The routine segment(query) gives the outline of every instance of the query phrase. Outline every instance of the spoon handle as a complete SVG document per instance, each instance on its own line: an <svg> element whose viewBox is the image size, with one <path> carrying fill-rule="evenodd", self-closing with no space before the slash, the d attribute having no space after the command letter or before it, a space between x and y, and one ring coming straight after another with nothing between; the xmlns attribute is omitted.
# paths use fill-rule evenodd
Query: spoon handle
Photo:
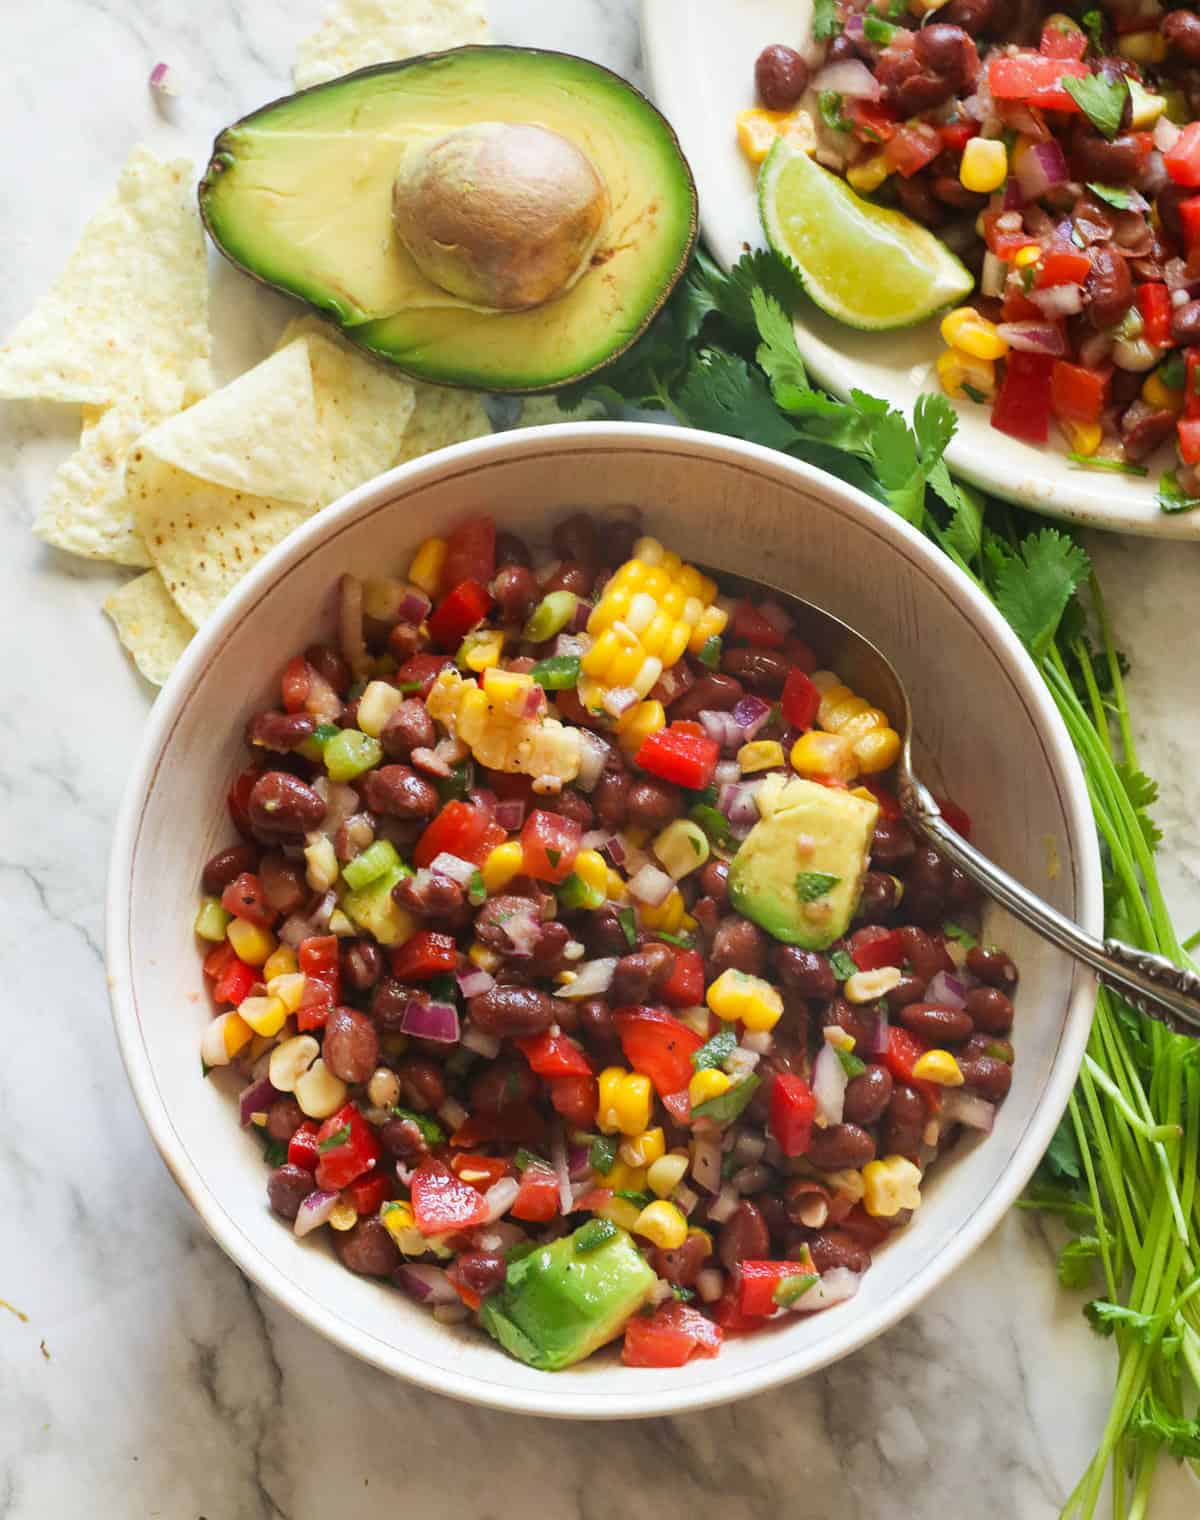
<svg viewBox="0 0 1200 1520"><path fill-rule="evenodd" d="M1092 969L1102 983L1118 992L1135 1007L1152 1016L1166 1014L1200 1030L1200 976L1160 956L1113 939L1103 941L1091 935L1002 870L949 826L929 791L915 778L906 777L901 781L901 802L907 819L934 846L975 883L1038 934Z"/></svg>

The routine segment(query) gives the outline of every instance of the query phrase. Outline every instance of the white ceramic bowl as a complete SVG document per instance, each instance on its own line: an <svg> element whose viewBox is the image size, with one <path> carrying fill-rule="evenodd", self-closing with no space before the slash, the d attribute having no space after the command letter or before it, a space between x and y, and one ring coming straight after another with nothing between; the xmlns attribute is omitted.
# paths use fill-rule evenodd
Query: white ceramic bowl
<svg viewBox="0 0 1200 1520"><path fill-rule="evenodd" d="M295 649L311 641L317 621L332 625L332 591L338 573L402 572L416 543L471 511L490 511L501 525L538 539L565 508L640 504L650 530L687 556L793 589L852 622L889 652L911 689L919 734L957 800L972 813L981 847L1093 932L1101 926L1101 889L1097 850L1082 777L1063 728L1030 661L996 612L903 521L844 485L778 454L713 435L640 425L576 424L529 430L463 444L381 476L309 522L249 575L194 642L156 703L120 814L112 858L107 909L108 965L117 1034L137 1100L166 1164L221 1246L255 1282L317 1331L383 1369L449 1395L508 1409L575 1418L671 1414L746 1395L811 1371L860 1346L905 1314L981 1243L1026 1184L1067 1101L1086 1040L1093 986L1062 957L1007 920L991 926L1021 966L1015 1082L991 1136L934 1172L915 1222L880 1253L852 1303L726 1344L718 1359L663 1372L622 1368L611 1352L562 1374L542 1374L507 1358L481 1333L443 1327L393 1289L345 1272L320 1238L301 1241L267 1209L260 1145L238 1127L235 1104L215 1080L202 1081L197 1048L210 1009L192 931L201 863L231 836L223 801L227 781L244 763L242 728L248 715L277 700L278 672Z"/></svg>

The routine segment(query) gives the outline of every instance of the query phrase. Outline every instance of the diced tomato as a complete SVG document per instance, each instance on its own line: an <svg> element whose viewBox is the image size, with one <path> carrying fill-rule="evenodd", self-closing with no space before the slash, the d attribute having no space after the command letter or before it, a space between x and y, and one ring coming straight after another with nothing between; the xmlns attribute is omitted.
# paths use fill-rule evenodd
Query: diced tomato
<svg viewBox="0 0 1200 1520"><path fill-rule="evenodd" d="M545 1130L545 1120L531 1105L524 1103L507 1104L494 1115L473 1114L450 1136L450 1145L456 1149L473 1147L478 1145L502 1143L520 1146L535 1146L541 1141Z"/></svg>
<svg viewBox="0 0 1200 1520"><path fill-rule="evenodd" d="M1064 248L1049 248L1044 252L1036 269L1035 284L1039 289L1068 284L1084 284L1091 271L1091 261L1087 254Z"/></svg>
<svg viewBox="0 0 1200 1520"><path fill-rule="evenodd" d="M454 662L449 656L429 653L421 653L410 656L396 671L392 681L409 695L418 696L423 699L427 696L441 670L453 667Z"/></svg>
<svg viewBox="0 0 1200 1520"><path fill-rule="evenodd" d="M1169 346L1171 342L1171 331L1170 322L1172 307L1170 293L1165 283L1157 282L1145 282L1137 288L1136 303L1143 320L1143 336L1148 342L1160 346Z"/></svg>
<svg viewBox="0 0 1200 1520"><path fill-rule="evenodd" d="M982 212L982 223L984 231L984 238L988 248L996 257L1007 262L1012 259L1016 252L1030 242L1030 236L1022 231L1003 231L996 225L1004 213L998 210Z"/></svg>
<svg viewBox="0 0 1200 1520"><path fill-rule="evenodd" d="M538 1035L516 1040L516 1045L526 1057L532 1070L536 1075L548 1079L577 1076L592 1076L592 1068L581 1047L563 1033L555 1034L547 1031Z"/></svg>
<svg viewBox="0 0 1200 1520"><path fill-rule="evenodd" d="M316 1176L318 1187L341 1189L374 1168L381 1158L380 1146L374 1131L352 1103L347 1103L322 1123L317 1133L318 1162Z"/></svg>
<svg viewBox="0 0 1200 1520"><path fill-rule="evenodd" d="M711 781L720 753L719 744L706 735L698 723L677 721L645 738L637 753L635 763L643 769L665 780L692 790L703 790Z"/></svg>
<svg viewBox="0 0 1200 1520"><path fill-rule="evenodd" d="M793 666L786 677L781 696L781 706L784 719L789 726L803 732L811 729L815 721L820 702L820 692L806 673Z"/></svg>
<svg viewBox="0 0 1200 1520"><path fill-rule="evenodd" d="M747 1316L740 1307L741 1289L739 1272L733 1278L722 1297L712 1307L710 1311L715 1322L726 1337L758 1330L764 1323L762 1316Z"/></svg>
<svg viewBox="0 0 1200 1520"><path fill-rule="evenodd" d="M452 1156L450 1164L456 1176L481 1192L485 1192L498 1181L508 1175L511 1166L506 1158L465 1152L459 1152Z"/></svg>
<svg viewBox="0 0 1200 1520"><path fill-rule="evenodd" d="M614 1190L610 1188L591 1188L576 1201L576 1210L595 1213L611 1202L614 1195Z"/></svg>
<svg viewBox="0 0 1200 1520"><path fill-rule="evenodd" d="M485 586L476 581L468 580L458 584L441 602L427 620L429 632L435 643L446 649L457 648L463 638L483 620L492 606L492 600Z"/></svg>
<svg viewBox="0 0 1200 1520"><path fill-rule="evenodd" d="M1089 67L1079 59L1047 57L1037 53L1022 51L1015 54L994 56L988 63L988 83L993 97L998 101L1022 101L1043 108L1079 114L1080 108L1059 82L1065 77L1082 78L1091 73Z"/></svg>
<svg viewBox="0 0 1200 1520"><path fill-rule="evenodd" d="M1051 376L1051 405L1056 416L1062 419L1083 422L1099 421L1106 402L1112 369L1091 370L1064 360L1054 360Z"/></svg>
<svg viewBox="0 0 1200 1520"><path fill-rule="evenodd" d="M811 1138L816 1108L815 1097L809 1085L802 1077L790 1072L776 1072L771 1085L769 1113L769 1130L787 1157L801 1156L807 1151Z"/></svg>
<svg viewBox="0 0 1200 1520"><path fill-rule="evenodd" d="M1180 456L1185 464L1192 465L1200 463L1200 416L1191 418L1180 418L1177 423L1178 441Z"/></svg>
<svg viewBox="0 0 1200 1520"><path fill-rule="evenodd" d="M977 122L964 118L956 121L940 124L936 128L944 148L956 154L961 154L967 143L973 137L979 134L980 126Z"/></svg>
<svg viewBox="0 0 1200 1520"><path fill-rule="evenodd" d="M243 872L225 887L221 900L222 907L233 916L269 929L278 919L278 912L267 903L259 877L255 873Z"/></svg>
<svg viewBox="0 0 1200 1520"><path fill-rule="evenodd" d="M578 1075L553 1078L548 1081L551 1103L555 1110L574 1127L586 1130L594 1124L598 1107L598 1085L594 1077Z"/></svg>
<svg viewBox="0 0 1200 1520"><path fill-rule="evenodd" d="M633 1367L677 1367L685 1365L692 1357L711 1358L718 1354L722 1338L721 1329L699 1311L687 1304L668 1300L650 1315L636 1314L626 1324L621 1360L625 1365Z"/></svg>
<svg viewBox="0 0 1200 1520"><path fill-rule="evenodd" d="M883 967L902 967L905 955L900 929L893 929L853 948L850 953L857 967L863 971L879 969Z"/></svg>
<svg viewBox="0 0 1200 1520"><path fill-rule="evenodd" d="M214 946L205 957L202 964L203 974L207 977L214 980L218 979L232 960L236 959L236 955L231 945L226 940Z"/></svg>
<svg viewBox="0 0 1200 1520"><path fill-rule="evenodd" d="M309 677L311 669L302 655L298 655L289 660L281 676L281 696L285 710L289 713L303 712L309 689Z"/></svg>
<svg viewBox="0 0 1200 1520"><path fill-rule="evenodd" d="M898 800L894 794L872 778L864 778L860 783L870 792L875 799L879 807L880 817L890 821L895 821L903 818L903 811Z"/></svg>
<svg viewBox="0 0 1200 1520"><path fill-rule="evenodd" d="M850 123L853 135L858 141L866 143L887 143L897 131L897 120L885 106L862 99L843 99L842 110L844 118Z"/></svg>
<svg viewBox="0 0 1200 1520"><path fill-rule="evenodd" d="M443 973L453 972L457 961L457 950L453 935L427 930L419 930L402 944L393 948L390 955L392 974L402 981L423 981Z"/></svg>
<svg viewBox="0 0 1200 1520"><path fill-rule="evenodd" d="M891 1025L888 1030L887 1047L882 1056L883 1062L896 1080L911 1084L913 1080L913 1068L916 1062L930 1048L927 1042L899 1025Z"/></svg>
<svg viewBox="0 0 1200 1520"><path fill-rule="evenodd" d="M493 824L487 811L460 800L454 800L447 803L425 829L419 838L413 852L413 862L419 868L427 868L440 853L449 853L479 866L496 842L495 833L499 826ZM504 831L499 830L500 838L506 837Z"/></svg>
<svg viewBox="0 0 1200 1520"><path fill-rule="evenodd" d="M357 1179L345 1189L345 1198L352 1204L360 1219L376 1215L389 1195L391 1183L387 1175L382 1172L375 1172Z"/></svg>
<svg viewBox="0 0 1200 1520"><path fill-rule="evenodd" d="M306 1119L293 1134L288 1144L287 1157L288 1162L310 1172L315 1172L320 1158L317 1139L318 1127L316 1122Z"/></svg>
<svg viewBox="0 0 1200 1520"><path fill-rule="evenodd" d="M763 1317L771 1315L780 1308L773 1297L776 1291L789 1277L814 1275L811 1265L802 1262L746 1259L740 1263L740 1286L739 1307L744 1316Z"/></svg>
<svg viewBox="0 0 1200 1520"><path fill-rule="evenodd" d="M440 580L440 593L445 596L462 582L471 581L487 586L495 572L495 553L496 531L494 520L489 516L483 515L466 519L449 534Z"/></svg>
<svg viewBox="0 0 1200 1520"><path fill-rule="evenodd" d="M238 774L230 786L227 796L227 805L232 822L239 833L246 839L253 839L253 834L249 813L249 797L253 788L263 773L262 769L257 765L252 765Z"/></svg>
<svg viewBox="0 0 1200 1520"><path fill-rule="evenodd" d="M969 814L950 798L936 798L937 804L945 820L955 832L965 839L970 839L972 832L972 822Z"/></svg>
<svg viewBox="0 0 1200 1520"><path fill-rule="evenodd" d="M1049 430L1051 378L1054 361L1051 356L1014 350L1007 355L1005 375L994 401L991 416L992 426L1022 440L1037 443L1046 443Z"/></svg>
<svg viewBox="0 0 1200 1520"><path fill-rule="evenodd" d="M237 1006L249 996L253 988L261 980L258 969L249 966L234 956L226 965L215 982L213 988L213 998L219 1004Z"/></svg>
<svg viewBox="0 0 1200 1520"><path fill-rule="evenodd" d="M1177 184L1187 187L1200 187L1200 121L1193 121L1184 128L1173 146L1164 155L1165 165L1172 180Z"/></svg>
<svg viewBox="0 0 1200 1520"><path fill-rule="evenodd" d="M703 1037L663 1009L644 1006L633 1006L617 1009L613 1015L613 1022L621 1041L623 1051L632 1068L650 1078L659 1096L664 1098L686 1088L694 1072L691 1057L704 1043Z"/></svg>
<svg viewBox="0 0 1200 1520"><path fill-rule="evenodd" d="M520 837L525 873L537 880L553 884L562 883L571 872L581 846L582 828L578 821L556 813L550 813L539 809L527 815Z"/></svg>
<svg viewBox="0 0 1200 1520"><path fill-rule="evenodd" d="M514 1218L528 1222L543 1223L555 1218L560 1210L558 1179L554 1171L547 1166L535 1162L527 1166L521 1174L519 1191L509 1211Z"/></svg>
<svg viewBox="0 0 1200 1520"><path fill-rule="evenodd" d="M301 941L298 951L298 967L307 976L316 976L330 984L336 989L336 996L340 996L340 945L335 935L309 937Z"/></svg>
<svg viewBox="0 0 1200 1520"><path fill-rule="evenodd" d="M686 1127L690 1121L690 1096L687 1087L673 1093L661 1095L663 1104L674 1122L681 1127Z"/></svg>
<svg viewBox="0 0 1200 1520"><path fill-rule="evenodd" d="M762 615L750 601L743 599L736 604L730 626L729 637L735 642L749 644L758 647L777 649L783 646L785 634Z"/></svg>
<svg viewBox="0 0 1200 1520"><path fill-rule="evenodd" d="M937 129L927 123L917 122L907 123L899 128L884 147L884 159L890 170L898 172L905 178L910 178L933 161L943 149L942 141Z"/></svg>
<svg viewBox="0 0 1200 1520"><path fill-rule="evenodd" d="M412 1205L417 1228L424 1236L435 1235L454 1230L469 1229L485 1221L488 1209L481 1192L464 1182L440 1161L425 1161L413 1176L410 1189Z"/></svg>
<svg viewBox="0 0 1200 1520"><path fill-rule="evenodd" d="M342 702L333 686L302 654L289 661L281 677L281 693L284 706L289 713L307 713L319 721L334 721L341 714Z"/></svg>
<svg viewBox="0 0 1200 1520"><path fill-rule="evenodd" d="M704 992L704 966L702 954L698 950L674 949L675 958L671 975L658 991L662 1001L673 1007L689 1007L702 1003Z"/></svg>
<svg viewBox="0 0 1200 1520"><path fill-rule="evenodd" d="M313 973L306 976L300 1004L295 1014L298 1030L303 1033L325 1025L337 1001L338 989L330 978Z"/></svg>
<svg viewBox="0 0 1200 1520"><path fill-rule="evenodd" d="M1200 196L1194 196L1182 202L1177 209L1182 228L1185 247L1189 253L1200 247Z"/></svg>
<svg viewBox="0 0 1200 1520"><path fill-rule="evenodd" d="M1060 26L1052 22L1043 27L1039 50L1042 55L1049 58L1082 60L1087 49L1088 41L1086 34L1077 27Z"/></svg>

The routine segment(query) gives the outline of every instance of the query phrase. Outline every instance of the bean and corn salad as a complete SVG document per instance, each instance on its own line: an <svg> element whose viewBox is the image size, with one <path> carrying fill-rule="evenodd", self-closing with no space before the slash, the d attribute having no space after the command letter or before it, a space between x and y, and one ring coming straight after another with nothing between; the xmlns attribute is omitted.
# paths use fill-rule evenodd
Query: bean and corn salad
<svg viewBox="0 0 1200 1520"><path fill-rule="evenodd" d="M1077 463L1145 475L1144 460L1172 441L1179 466L1163 480L1162 504L1178 509L1200 498L1200 23L1194 7L1151 0L1085 0L1070 13L1030 0L818 0L814 40L805 54L783 44L764 49L755 66L760 105L738 118L739 141L752 161L761 162L777 134L793 135L861 194L892 204L942 237L978 276L978 299L944 317L937 374L947 395L989 406L994 427L1030 443L1046 443L1052 422Z"/></svg>
<svg viewBox="0 0 1200 1520"><path fill-rule="evenodd" d="M200 1044L204 1068L231 1067L240 1081L240 1121L264 1143L269 1206L301 1236L325 1229L347 1269L396 1284L446 1322L475 1318L514 1356L553 1371L621 1335L626 1364L663 1367L716 1353L723 1338L851 1298L877 1247L919 1207L925 1169L964 1127L986 1132L1011 1083L1014 962L978 940L978 902L969 881L909 832L887 782L901 742L884 715L823 668L777 603L726 598L710 578L643 534L635 512L601 523L578 511L553 528L552 557L537 564L527 544L481 515L420 546L403 580L340 578L337 639L302 650L282 670L278 703L247 723L248 764L231 783L227 805L239 839L205 863L196 927L214 1007ZM970 819L947 801L947 816L965 833Z"/></svg>

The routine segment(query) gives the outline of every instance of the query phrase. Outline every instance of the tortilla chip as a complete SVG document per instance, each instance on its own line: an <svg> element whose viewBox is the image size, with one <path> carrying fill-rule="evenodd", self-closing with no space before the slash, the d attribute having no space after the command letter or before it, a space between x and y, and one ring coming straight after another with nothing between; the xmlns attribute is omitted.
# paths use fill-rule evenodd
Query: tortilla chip
<svg viewBox="0 0 1200 1520"><path fill-rule="evenodd" d="M320 497L325 505L395 464L417 400L412 381L341 338L330 325L313 316L293 319L280 338L279 348L299 338L307 340L318 425L326 440L331 460L330 472Z"/></svg>
<svg viewBox="0 0 1200 1520"><path fill-rule="evenodd" d="M33 533L44 542L71 553L139 568L152 564L138 531L125 493L124 476L125 460L132 445L156 419L146 416L138 403L128 402L103 409L84 407L80 447L57 471L46 502L33 526Z"/></svg>
<svg viewBox="0 0 1200 1520"><path fill-rule="evenodd" d="M337 0L316 30L299 44L292 75L297 91L367 66L488 40L487 10L481 0Z"/></svg>
<svg viewBox="0 0 1200 1520"><path fill-rule="evenodd" d="M163 685L193 634L194 628L181 614L169 596L157 571L151 571L129 581L105 601L104 610L114 624L121 643L129 651L142 675L154 685Z"/></svg>
<svg viewBox="0 0 1200 1520"><path fill-rule="evenodd" d="M452 444L488 434L492 431L490 420L479 396L468 391L437 387L418 382L415 386L416 404L395 463L403 463Z"/></svg>
<svg viewBox="0 0 1200 1520"><path fill-rule="evenodd" d="M0 349L0 396L94 405L137 402L156 418L206 393L211 386L207 294L207 256L194 194L192 165L183 159L164 164L143 147L132 152L114 191L85 229L60 277Z"/></svg>

